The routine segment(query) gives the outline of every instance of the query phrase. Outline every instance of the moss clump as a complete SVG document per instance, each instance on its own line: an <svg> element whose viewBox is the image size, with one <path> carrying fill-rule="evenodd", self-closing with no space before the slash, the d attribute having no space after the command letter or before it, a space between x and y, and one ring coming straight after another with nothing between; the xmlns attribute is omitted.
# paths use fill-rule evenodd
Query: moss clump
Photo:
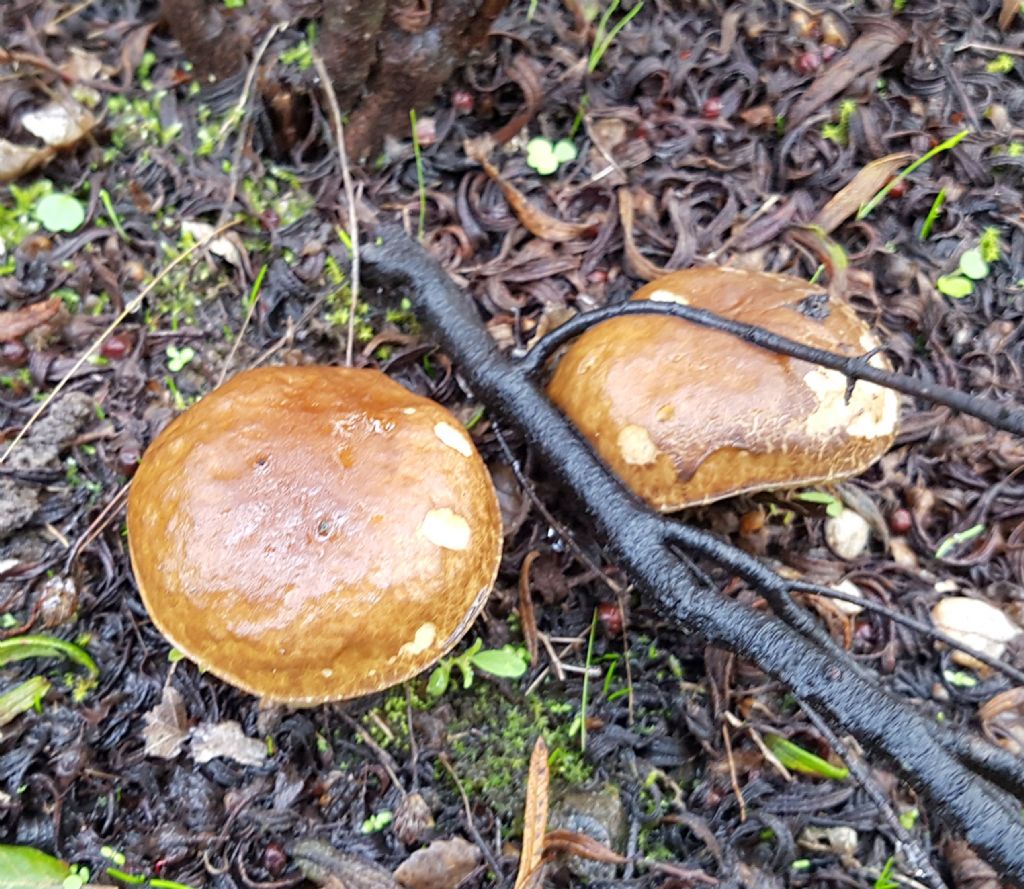
<svg viewBox="0 0 1024 889"><path fill-rule="evenodd" d="M583 783L590 777L591 769L580 754L578 738L570 736L576 706L561 700L533 695L511 702L487 683L481 683L458 695L454 703L458 713L448 726L449 747L452 765L471 800L484 803L497 812L522 812L530 756L538 734L543 736L551 752L549 759L553 778L573 786Z"/></svg>

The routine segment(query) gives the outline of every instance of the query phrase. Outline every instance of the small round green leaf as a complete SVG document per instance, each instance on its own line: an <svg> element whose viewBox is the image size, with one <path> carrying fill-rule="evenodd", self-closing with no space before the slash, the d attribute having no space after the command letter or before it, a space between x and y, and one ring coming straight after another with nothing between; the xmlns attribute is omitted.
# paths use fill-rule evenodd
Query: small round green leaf
<svg viewBox="0 0 1024 889"><path fill-rule="evenodd" d="M960 274L944 275L937 280L936 285L939 291L945 295L955 299L963 298L973 293L974 285L970 279Z"/></svg>
<svg viewBox="0 0 1024 889"><path fill-rule="evenodd" d="M79 200L70 195L58 192L45 195L35 207L34 215L44 228L51 232L73 232L81 226L85 219L85 209Z"/></svg>
<svg viewBox="0 0 1024 889"><path fill-rule="evenodd" d="M552 144L548 139L541 137L535 137L527 143L527 165L543 175L548 175L556 171L559 163L554 151Z"/></svg>
<svg viewBox="0 0 1024 889"><path fill-rule="evenodd" d="M577 149L574 143L567 139L557 141L553 148L553 153L556 160L560 163L565 163L576 159L578 154Z"/></svg>
<svg viewBox="0 0 1024 889"><path fill-rule="evenodd" d="M472 661L474 667L495 676L512 679L521 677L527 671L527 665L519 654L512 647L507 646L499 650L483 650L473 656Z"/></svg>
<svg viewBox="0 0 1024 889"><path fill-rule="evenodd" d="M961 257L959 265L959 270L961 274L973 280L982 280L989 274L990 270L989 264L984 259L980 249L975 248L965 252Z"/></svg>

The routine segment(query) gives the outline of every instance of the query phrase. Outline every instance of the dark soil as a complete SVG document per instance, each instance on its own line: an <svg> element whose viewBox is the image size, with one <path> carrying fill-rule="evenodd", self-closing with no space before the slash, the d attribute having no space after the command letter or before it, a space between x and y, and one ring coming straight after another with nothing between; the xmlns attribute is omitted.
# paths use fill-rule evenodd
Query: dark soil
<svg viewBox="0 0 1024 889"><path fill-rule="evenodd" d="M491 648L523 643L518 616L519 579L527 554L538 625L567 669L561 681L545 647L522 681L477 678L432 700L423 681L364 700L297 711L268 708L170 654L137 597L123 540L123 490L145 446L174 415L233 371L260 363L342 363L347 325L347 255L334 229L348 220L328 114L304 41L318 3L291 3L292 24L273 38L254 78L254 102L240 105L246 74L215 84L198 83L151 2L11 0L0 9L0 137L33 145L21 117L56 96L75 96L100 120L86 137L0 192L0 313L59 296L61 311L4 344L0 356L0 444L9 444L57 384L67 383L0 467L0 635L48 634L84 645L101 670L91 687L69 664L31 658L0 670L0 692L37 674L53 683L40 705L0 729L0 843L31 845L92 869L94 882L112 884L110 849L125 855L121 870L198 887L302 886L295 843L314 837L345 853L334 886L374 863L390 871L426 840L464 835L487 853L462 888L513 884L529 751L539 731L555 751L552 794L575 792L560 814L574 830L602 821L619 850L739 886L872 886L892 855L898 876L905 866L890 822L854 782L782 777L757 742L776 733L828 758L829 746L777 682L663 621L635 596L521 442L511 442L543 511L518 485L486 416L471 427L501 491L509 529L501 574L487 611L467 637ZM1020 404L1024 382L1024 18L1011 16L1001 32L998 3L819 4L756 2L725 6L648 1L587 75L594 35L574 3L512 3L484 51L419 118L423 195L411 140L399 133L376 164L355 172L361 221L399 219L414 233L425 197L424 243L476 297L499 344L518 349L574 311L625 298L655 269L719 263L821 278L878 330L896 370ZM826 585L849 579L866 596L922 619L944 593L980 596L1018 619L1024 611L1024 444L971 419L904 399L900 439L882 463L836 492L875 526L870 550L845 563L824 546L822 507L778 494L736 498L686 516L785 570ZM930 642L871 613L850 618L824 601L808 601L842 643L935 718L978 726L978 707L1008 689L1005 680L967 673ZM378 367L471 420L477 411L449 361L432 349L403 305L371 289L357 313L357 364ZM999 881L880 764L869 764L875 782L939 873L949 884L994 887ZM917 169L862 222L848 216L830 234L807 224L871 160L902 151L915 159L966 127L972 135ZM489 160L537 209L566 222L590 222L567 240L529 234L497 184L464 151L463 140L490 133L498 142ZM229 722L262 744L198 763L192 747L156 756L154 732ZM84 203L87 221L70 234L47 234L31 218L40 177ZM935 287L982 240L1000 254L970 296L952 300ZM545 178L525 163L528 137L567 138L582 107L576 158ZM694 882L645 863L592 873L606 887L672 887ZM251 0L224 15L252 47L290 4ZM170 261L205 235L181 226L235 224L213 250L194 252L133 303ZM597 614L584 754L570 728L581 707L588 633ZM1022 736L1023 705L1016 700L989 729L1009 746ZM414 830L407 793L425 799L435 826ZM583 885L567 865L551 865L550 886ZM268 267L250 324L245 301L262 266ZM723 575L721 587L762 607L743 585ZM921 232L940 192L945 198L925 238ZM941 547L950 535L979 527L960 544ZM113 334L103 334L125 306L132 309Z"/></svg>

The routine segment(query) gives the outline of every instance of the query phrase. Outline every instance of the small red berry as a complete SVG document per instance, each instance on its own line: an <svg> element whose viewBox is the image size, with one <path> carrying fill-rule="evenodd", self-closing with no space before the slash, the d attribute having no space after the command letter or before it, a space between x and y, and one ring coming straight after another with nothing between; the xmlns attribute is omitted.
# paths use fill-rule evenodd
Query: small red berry
<svg viewBox="0 0 1024 889"><path fill-rule="evenodd" d="M795 67L798 72L804 74L808 74L812 73L820 68L822 61L821 55L817 52L813 51L805 51L798 56L795 62Z"/></svg>
<svg viewBox="0 0 1024 889"><path fill-rule="evenodd" d="M597 608L598 616L606 635L610 637L615 637L621 635L623 628L623 621L621 609L617 603L609 602L604 602L599 604Z"/></svg>
<svg viewBox="0 0 1024 889"><path fill-rule="evenodd" d="M29 355L29 350L23 343L17 340L11 340L0 343L0 365L11 368L18 368L22 367L27 363Z"/></svg>
<svg viewBox="0 0 1024 889"><path fill-rule="evenodd" d="M461 114L468 114L473 112L475 104L475 98L471 92L464 90L455 90L452 95L452 104L455 110Z"/></svg>
<svg viewBox="0 0 1024 889"><path fill-rule="evenodd" d="M895 534L899 535L906 534L912 528L912 517L910 512L905 509L901 508L896 510L890 515L889 522L890 530Z"/></svg>
<svg viewBox="0 0 1024 889"><path fill-rule="evenodd" d="M711 120L717 119L722 114L722 102L720 98L713 96L705 100L701 109L701 116L706 119Z"/></svg>
<svg viewBox="0 0 1024 889"><path fill-rule="evenodd" d="M279 876L284 870L288 862L288 857L283 846L277 842L269 842L264 850L263 859L263 864L268 873L273 877Z"/></svg>
<svg viewBox="0 0 1024 889"><path fill-rule="evenodd" d="M129 478L133 476L138 467L142 455L136 446L130 445L121 449L118 453L116 460L116 467L118 472Z"/></svg>
<svg viewBox="0 0 1024 889"><path fill-rule="evenodd" d="M893 183L889 191L889 196L896 199L903 197L906 193L907 188L905 179L900 179Z"/></svg>
<svg viewBox="0 0 1024 889"><path fill-rule="evenodd" d="M132 344L130 338L123 334L114 334L105 341L101 347L101 355L107 359L118 360L125 358L131 350Z"/></svg>

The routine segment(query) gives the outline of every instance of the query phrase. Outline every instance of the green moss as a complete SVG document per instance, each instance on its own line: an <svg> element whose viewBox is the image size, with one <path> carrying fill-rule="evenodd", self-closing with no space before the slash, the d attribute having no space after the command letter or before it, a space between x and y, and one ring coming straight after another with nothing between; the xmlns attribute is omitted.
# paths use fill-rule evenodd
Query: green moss
<svg viewBox="0 0 1024 889"><path fill-rule="evenodd" d="M575 706L559 699L531 695L512 702L488 684L476 683L469 691L461 692L454 703L460 711L447 727L451 762L470 799L481 801L497 812L522 812L529 759L538 734L543 736L551 752L549 762L553 778L570 785L579 785L591 777L591 769L580 754L578 741L569 735Z"/></svg>

